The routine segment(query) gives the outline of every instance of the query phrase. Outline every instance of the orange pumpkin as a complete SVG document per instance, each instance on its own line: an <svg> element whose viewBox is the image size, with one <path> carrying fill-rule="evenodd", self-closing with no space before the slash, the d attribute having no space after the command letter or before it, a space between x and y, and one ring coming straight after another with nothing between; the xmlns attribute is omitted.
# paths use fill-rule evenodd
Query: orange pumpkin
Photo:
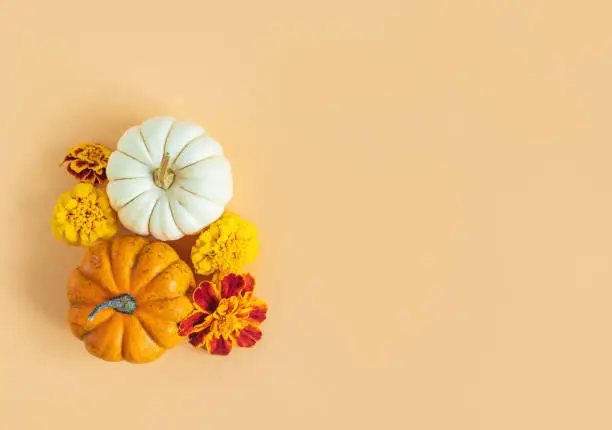
<svg viewBox="0 0 612 430"><path fill-rule="evenodd" d="M168 349L177 345L184 338L178 335L177 323L192 312L193 307L185 292L195 286L193 273L189 267L170 246L162 242L153 242L140 236L117 236L109 241L99 241L87 250L79 267L74 270L68 282L67 294L70 305L67 317L73 334L84 342L87 350L95 356L107 361L126 361L136 363L144 363L156 360Z"/></svg>

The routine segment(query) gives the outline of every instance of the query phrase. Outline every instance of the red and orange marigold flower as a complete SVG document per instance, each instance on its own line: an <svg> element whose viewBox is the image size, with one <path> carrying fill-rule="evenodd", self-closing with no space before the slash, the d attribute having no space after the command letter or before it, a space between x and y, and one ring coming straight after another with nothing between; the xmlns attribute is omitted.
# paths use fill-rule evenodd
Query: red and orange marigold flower
<svg viewBox="0 0 612 430"><path fill-rule="evenodd" d="M107 163L111 153L109 149L102 145L94 143L82 143L72 148L66 155L62 163L67 163L66 168L67 172L82 182L88 183L94 185L101 183L107 179L106 172Z"/></svg>
<svg viewBox="0 0 612 430"><path fill-rule="evenodd" d="M189 336L189 341L193 346L205 348L209 353L219 355L228 355L235 344L241 347L251 347L261 339L262 335L260 324L266 319L267 305L263 300L255 298L253 294L255 279L249 274L242 275L230 274L217 283L209 282L203 282L194 290L193 299L195 311L179 323L179 334L183 336Z"/></svg>

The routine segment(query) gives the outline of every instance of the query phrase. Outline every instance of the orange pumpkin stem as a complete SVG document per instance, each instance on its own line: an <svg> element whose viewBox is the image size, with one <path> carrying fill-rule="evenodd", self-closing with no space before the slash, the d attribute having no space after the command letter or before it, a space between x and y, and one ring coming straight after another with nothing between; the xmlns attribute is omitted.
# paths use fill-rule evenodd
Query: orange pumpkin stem
<svg viewBox="0 0 612 430"><path fill-rule="evenodd" d="M88 317L88 321L92 321L99 312L104 309L110 308L114 309L119 312L129 315L133 314L136 308L136 301L134 297L130 294L123 294L118 296L97 305L91 312Z"/></svg>

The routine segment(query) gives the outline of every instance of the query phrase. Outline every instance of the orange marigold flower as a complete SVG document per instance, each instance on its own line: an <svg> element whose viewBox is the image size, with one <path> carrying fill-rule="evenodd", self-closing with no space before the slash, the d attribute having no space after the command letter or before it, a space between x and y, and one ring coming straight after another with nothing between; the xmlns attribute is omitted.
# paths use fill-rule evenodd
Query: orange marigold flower
<svg viewBox="0 0 612 430"><path fill-rule="evenodd" d="M228 274L219 283L203 282L194 290L193 299L196 310L179 323L179 335L184 336L189 336L189 341L193 346L205 348L209 353L217 355L228 355L235 344L241 347L252 347L262 338L262 332L259 326L267 317L267 305L263 300L255 298L253 294L255 279L249 274L242 275L234 274Z"/></svg>
<svg viewBox="0 0 612 430"><path fill-rule="evenodd" d="M69 174L70 174L82 182L89 183L94 185L102 182L106 180L106 169L109 157L111 153L109 149L102 145L94 143L82 143L72 148L65 157L62 164L67 163L66 168Z"/></svg>

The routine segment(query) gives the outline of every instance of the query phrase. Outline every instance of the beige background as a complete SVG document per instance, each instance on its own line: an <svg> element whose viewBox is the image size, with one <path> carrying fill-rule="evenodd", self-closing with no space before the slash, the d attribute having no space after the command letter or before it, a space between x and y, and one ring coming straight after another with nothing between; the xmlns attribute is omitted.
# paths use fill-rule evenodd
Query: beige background
<svg viewBox="0 0 612 430"><path fill-rule="evenodd" d="M612 392L612 126L611 2L590 0L254 1L1 1L0 6L0 113L3 191L0 302L0 428L4 430L75 429L470 429L610 429ZM198 121L223 144L233 164L237 188L230 208L258 224L262 243L259 260L251 268L271 309L261 344L220 359L180 346L152 365L108 364L90 357L65 325L65 280L83 253L53 240L48 223L57 195L74 184L56 165L70 146L87 139L113 146L126 127L160 113Z"/></svg>

